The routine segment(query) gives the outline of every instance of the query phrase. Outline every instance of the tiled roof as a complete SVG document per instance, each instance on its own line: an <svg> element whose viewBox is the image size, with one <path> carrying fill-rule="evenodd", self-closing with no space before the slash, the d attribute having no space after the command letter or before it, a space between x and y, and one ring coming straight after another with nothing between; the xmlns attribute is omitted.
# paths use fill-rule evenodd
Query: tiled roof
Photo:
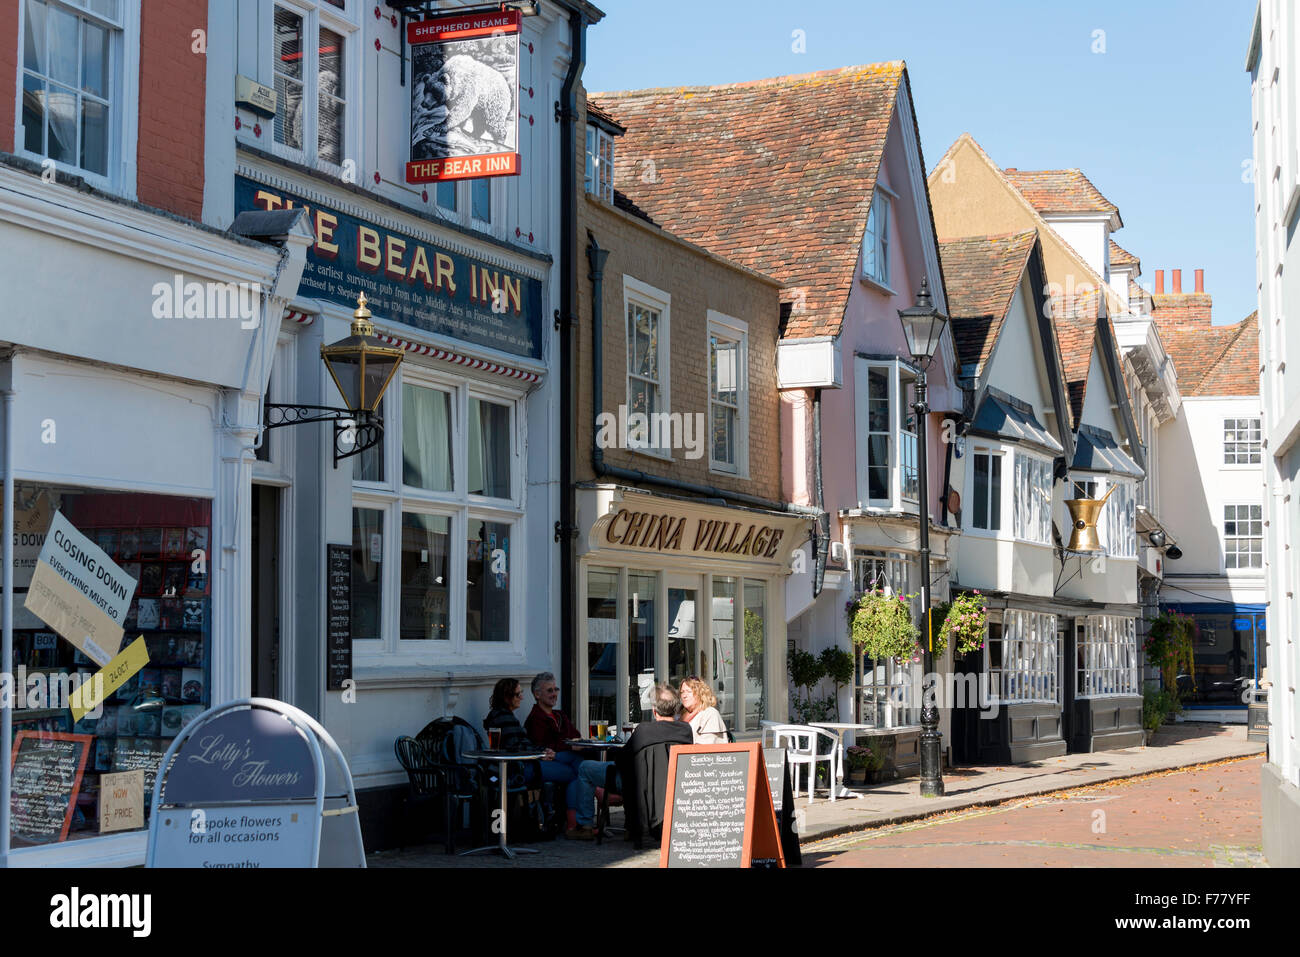
<svg viewBox="0 0 1300 957"><path fill-rule="evenodd" d="M1034 171L1024 171L1008 167L1003 173L1041 214L1094 212L1117 213L1117 207L1103 196L1079 169Z"/></svg>
<svg viewBox="0 0 1300 957"><path fill-rule="evenodd" d="M1131 266L1136 267L1140 272L1140 261L1138 257L1122 248L1113 240L1109 240L1110 265L1113 267L1120 266Z"/></svg>
<svg viewBox="0 0 1300 957"><path fill-rule="evenodd" d="M791 337L838 335L851 288L876 180L905 65L899 61L728 85L592 94L588 98L619 117L628 129L616 151L615 185L653 220L679 236L781 281L786 288L801 287L800 308L791 313L784 335Z"/></svg>
<svg viewBox="0 0 1300 957"><path fill-rule="evenodd" d="M1247 396L1260 394L1260 380L1257 312L1231 326L1173 327L1160 326L1160 333L1167 352L1174 362L1180 393L1185 396Z"/></svg>
<svg viewBox="0 0 1300 957"><path fill-rule="evenodd" d="M940 242L940 250L953 333L961 364L976 363L982 366L989 358L1037 237L1036 229L1023 232L993 236L971 237Z"/></svg>
<svg viewBox="0 0 1300 957"><path fill-rule="evenodd" d="M1087 382L1096 340L1095 320L1054 313L1054 323L1063 363L1063 371L1073 422L1076 429L1080 423L1086 392Z"/></svg>
<svg viewBox="0 0 1300 957"><path fill-rule="evenodd" d="M588 100L587 105L587 111L589 118L599 121L599 123L615 129L621 133L626 131L626 127L621 123L610 113L598 104Z"/></svg>

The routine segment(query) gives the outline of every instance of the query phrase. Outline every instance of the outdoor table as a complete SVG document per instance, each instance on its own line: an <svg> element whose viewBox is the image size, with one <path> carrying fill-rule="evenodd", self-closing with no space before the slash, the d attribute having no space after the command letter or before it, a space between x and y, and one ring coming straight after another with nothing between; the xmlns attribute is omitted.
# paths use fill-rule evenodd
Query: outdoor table
<svg viewBox="0 0 1300 957"><path fill-rule="evenodd" d="M876 725L834 722L810 722L811 726L817 727L836 732L839 738L839 758L837 774L839 789L836 796L840 798L863 798L863 794L851 790L843 785L844 768L846 763L845 736L850 731L869 731L876 730Z"/></svg>
<svg viewBox="0 0 1300 957"><path fill-rule="evenodd" d="M498 762L501 801L500 806L501 815L498 846L485 845L461 852L461 857L478 852L496 850L509 859L513 859L516 853L539 853L539 849L522 847L513 849L507 846L507 802L508 784L507 763L514 761L537 761L543 758L544 752L540 750L528 751L472 750L463 752L464 757L476 760L493 761Z"/></svg>
<svg viewBox="0 0 1300 957"><path fill-rule="evenodd" d="M605 741L594 739L571 739L566 742L573 750L598 750L600 754L599 761L606 761L608 750L621 748L626 745L626 740L610 741Z"/></svg>

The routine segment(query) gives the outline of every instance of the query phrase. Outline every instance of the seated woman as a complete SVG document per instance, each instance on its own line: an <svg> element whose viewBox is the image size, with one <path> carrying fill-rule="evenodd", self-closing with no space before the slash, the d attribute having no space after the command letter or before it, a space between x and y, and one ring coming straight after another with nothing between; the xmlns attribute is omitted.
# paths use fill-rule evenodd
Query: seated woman
<svg viewBox="0 0 1300 957"><path fill-rule="evenodd" d="M686 721L691 727L695 744L726 743L728 739L726 726L716 706L717 700L709 685L697 677L693 676L684 680L680 687L680 694L683 711L682 720Z"/></svg>
<svg viewBox="0 0 1300 957"><path fill-rule="evenodd" d="M496 682L490 700L490 710L483 723L485 730L499 729L501 735L500 748L505 751L536 750L514 712L522 704L523 694L522 687L518 679L504 678ZM576 768L569 764L555 761L556 752L546 747L540 762L521 762L526 783L549 782L564 786L567 828L573 828L576 823L575 809L577 798Z"/></svg>

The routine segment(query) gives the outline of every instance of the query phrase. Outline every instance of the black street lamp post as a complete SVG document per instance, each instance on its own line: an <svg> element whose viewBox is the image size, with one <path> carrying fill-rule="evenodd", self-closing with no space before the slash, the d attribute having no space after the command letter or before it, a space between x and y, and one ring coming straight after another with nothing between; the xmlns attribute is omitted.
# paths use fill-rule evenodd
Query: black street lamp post
<svg viewBox="0 0 1300 957"><path fill-rule="evenodd" d="M923 681L935 681L934 675L930 619L931 615L928 482L927 465L927 388L926 371L938 347L947 318L933 306L927 280L923 276L914 306L898 311L908 346L919 370L916 386L916 400L912 407L917 419L918 467L920 519L919 544L923 662L923 674L920 747L920 794L926 797L939 797L945 793L941 773L941 736L937 700L938 688L932 684L928 690Z"/></svg>

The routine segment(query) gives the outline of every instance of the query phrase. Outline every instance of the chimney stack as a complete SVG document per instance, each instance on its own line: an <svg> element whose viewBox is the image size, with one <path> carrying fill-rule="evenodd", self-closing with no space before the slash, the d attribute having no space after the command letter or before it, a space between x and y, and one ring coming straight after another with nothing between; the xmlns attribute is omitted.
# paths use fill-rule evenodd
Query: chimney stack
<svg viewBox="0 0 1300 957"><path fill-rule="evenodd" d="M1164 294L1164 269L1155 270L1155 294L1160 295Z"/></svg>
<svg viewBox="0 0 1300 957"><path fill-rule="evenodd" d="M1172 294L1179 295L1182 293L1181 286L1181 269L1175 269L1171 271Z"/></svg>
<svg viewBox="0 0 1300 957"><path fill-rule="evenodd" d="M1204 294L1204 269L1198 269L1195 270L1195 293L1200 294Z"/></svg>

